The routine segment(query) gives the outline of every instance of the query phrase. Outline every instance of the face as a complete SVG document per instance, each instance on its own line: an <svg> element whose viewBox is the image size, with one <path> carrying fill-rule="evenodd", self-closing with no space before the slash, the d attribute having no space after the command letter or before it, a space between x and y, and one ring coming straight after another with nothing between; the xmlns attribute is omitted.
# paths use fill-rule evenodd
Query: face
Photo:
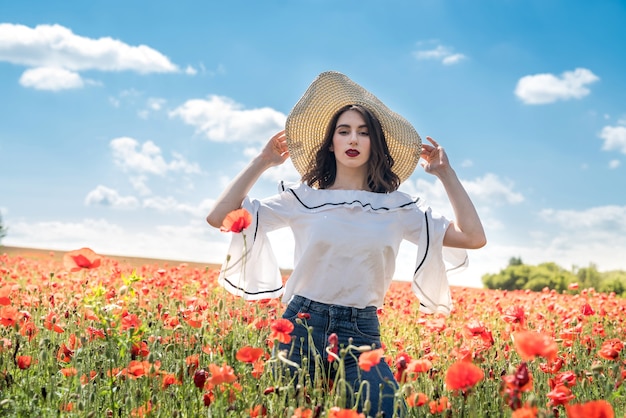
<svg viewBox="0 0 626 418"><path fill-rule="evenodd" d="M367 164L370 157L370 138L368 129L365 121L359 112L354 110L349 110L340 115L334 131L332 145L330 150L334 152L338 171L347 169L352 170L360 170L367 173Z"/></svg>

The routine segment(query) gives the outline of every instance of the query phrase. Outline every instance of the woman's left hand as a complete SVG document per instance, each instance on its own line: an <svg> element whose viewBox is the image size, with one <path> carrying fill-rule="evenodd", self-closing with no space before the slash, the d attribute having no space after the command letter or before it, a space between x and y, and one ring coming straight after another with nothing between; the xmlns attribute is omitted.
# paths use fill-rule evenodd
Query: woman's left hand
<svg viewBox="0 0 626 418"><path fill-rule="evenodd" d="M431 144L422 143L422 150L420 156L422 159L421 165L427 173L436 175L438 173L442 170L450 168L450 166L447 155L442 147L431 137L427 136L426 138Z"/></svg>

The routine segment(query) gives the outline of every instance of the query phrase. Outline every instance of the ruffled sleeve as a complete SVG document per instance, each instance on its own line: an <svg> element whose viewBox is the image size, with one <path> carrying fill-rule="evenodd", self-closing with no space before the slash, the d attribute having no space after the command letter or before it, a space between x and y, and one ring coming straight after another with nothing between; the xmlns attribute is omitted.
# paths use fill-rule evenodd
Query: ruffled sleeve
<svg viewBox="0 0 626 418"><path fill-rule="evenodd" d="M443 238L450 222L445 218L433 213L429 207L423 213L423 228L419 238L416 265L412 282L412 288L420 302L420 311L428 314L441 313L449 316L453 305L448 280L448 273L460 271L468 265L468 258L466 250L443 246Z"/></svg>
<svg viewBox="0 0 626 418"><path fill-rule="evenodd" d="M222 266L218 283L231 293L247 300L255 300L279 297L283 292L283 284L279 266L267 235L266 229L259 223L259 214L261 207L261 201L246 198L241 206L252 215L252 224L240 233L233 233L230 246L226 260Z"/></svg>

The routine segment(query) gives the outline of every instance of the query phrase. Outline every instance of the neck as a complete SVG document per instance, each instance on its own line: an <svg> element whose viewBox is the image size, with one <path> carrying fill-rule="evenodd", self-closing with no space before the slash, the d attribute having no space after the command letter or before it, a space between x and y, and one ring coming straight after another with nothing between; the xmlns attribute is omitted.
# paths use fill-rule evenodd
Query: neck
<svg viewBox="0 0 626 418"><path fill-rule="evenodd" d="M369 186L367 182L366 176L362 173L342 173L342 176L338 171L336 178L334 182L328 189L343 190L361 190L370 191Z"/></svg>

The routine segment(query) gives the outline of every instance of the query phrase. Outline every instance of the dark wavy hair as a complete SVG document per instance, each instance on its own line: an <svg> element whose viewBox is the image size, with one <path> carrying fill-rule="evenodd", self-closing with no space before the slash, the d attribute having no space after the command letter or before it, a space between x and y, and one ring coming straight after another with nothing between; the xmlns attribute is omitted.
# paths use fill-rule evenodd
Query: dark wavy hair
<svg viewBox="0 0 626 418"><path fill-rule="evenodd" d="M336 161L334 153L330 151L338 119L345 111L352 110L359 112L365 121L370 136L370 156L368 162L367 181L370 192L387 193L397 190L400 184L400 179L392 169L394 161L390 154L381 124L377 118L365 107L358 105L347 105L337 111L329 122L323 142L316 154L315 158L308 170L302 177L302 181L312 187L316 187L320 189L326 189L333 185L336 179Z"/></svg>

